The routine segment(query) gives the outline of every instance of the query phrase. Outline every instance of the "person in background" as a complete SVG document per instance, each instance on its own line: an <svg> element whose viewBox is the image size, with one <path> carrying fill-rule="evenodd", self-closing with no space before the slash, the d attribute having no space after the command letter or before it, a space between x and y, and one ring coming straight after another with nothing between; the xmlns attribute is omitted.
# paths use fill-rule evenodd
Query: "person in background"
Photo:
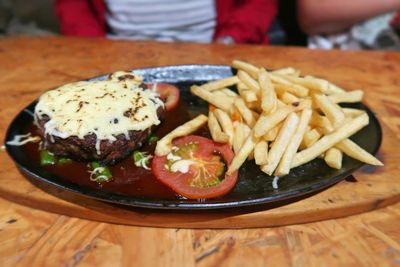
<svg viewBox="0 0 400 267"><path fill-rule="evenodd" d="M329 49L333 48L350 49L388 49L399 50L400 46L399 31L400 17L397 11L400 10L400 0L302 0L298 0L298 19L301 29L309 35L308 44L310 48L324 48Z"/></svg>
<svg viewBox="0 0 400 267"><path fill-rule="evenodd" d="M207 43L214 41L227 44L236 43L248 43L267 44L269 40L267 33L277 13L277 0L189 0L129 0L122 1L108 0L55 0L56 13L59 19L62 34L78 36L106 36L110 38L123 39L171 41L203 42Z"/></svg>

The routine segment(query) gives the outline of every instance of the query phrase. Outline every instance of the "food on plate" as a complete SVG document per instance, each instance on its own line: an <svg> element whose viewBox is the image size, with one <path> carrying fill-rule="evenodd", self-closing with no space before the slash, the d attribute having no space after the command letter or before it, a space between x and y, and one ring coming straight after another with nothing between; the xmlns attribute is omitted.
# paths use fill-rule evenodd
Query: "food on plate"
<svg viewBox="0 0 400 267"><path fill-rule="evenodd" d="M126 157L146 140L155 126L159 125L165 111L164 104L157 91L143 88L141 78L131 73L123 72L118 72L111 75L108 80L100 81L85 81L65 85L45 93L41 96L35 108L34 118L36 124L39 128L44 148L56 156L67 157L82 161L99 161L102 165L112 164Z"/></svg>
<svg viewBox="0 0 400 267"><path fill-rule="evenodd" d="M112 179L112 175L111 172L107 166L102 165L97 162L93 162L89 165L91 165L92 170L90 173L90 180L99 183L99 184L110 181Z"/></svg>
<svg viewBox="0 0 400 267"><path fill-rule="evenodd" d="M228 143L230 138L227 134L223 132L213 111L212 110L209 114L208 119L208 128L212 137L213 140L217 142L224 143Z"/></svg>
<svg viewBox="0 0 400 267"><path fill-rule="evenodd" d="M155 150L155 155L159 156L163 156L167 155L171 151L173 147L172 142L175 138L180 137L182 137L191 134L206 124L208 119L207 116L200 114L202 115L199 115L193 119L178 127L166 135L161 139L158 141Z"/></svg>
<svg viewBox="0 0 400 267"><path fill-rule="evenodd" d="M219 80L209 82L201 86L200 87L205 90L209 91L213 91L219 89L231 86L236 84L239 80L237 76L233 76Z"/></svg>
<svg viewBox="0 0 400 267"><path fill-rule="evenodd" d="M166 111L168 111L172 110L178 105L180 97L179 89L175 86L171 84L163 83L147 83L146 85L148 89L152 89L153 91L157 91L159 94L164 103Z"/></svg>
<svg viewBox="0 0 400 267"><path fill-rule="evenodd" d="M261 170L262 170L269 175L272 175L278 165L281 161L281 159L287 148L296 130L298 126L299 118L297 114L293 112L288 115L285 120L276 138L272 144L270 149L268 153L267 163L261 166Z"/></svg>
<svg viewBox="0 0 400 267"><path fill-rule="evenodd" d="M210 92L202 87L196 86L192 86L191 88L191 92L195 95L205 100L216 107L220 108L225 111L229 112L233 103L233 99L228 98L224 96L218 95L216 95L211 92Z"/></svg>
<svg viewBox="0 0 400 267"><path fill-rule="evenodd" d="M363 96L363 90L346 91L338 86L326 80L310 76L300 76L300 71L291 67L270 71L240 60L235 60L231 63L233 68L237 69L237 79L229 76L230 88L218 88L219 83L226 86L226 79L219 81L212 81L201 86L195 85L191 87L191 92L209 103L211 107L222 109L224 113L232 118L233 131L225 125L227 120L214 120L214 108L210 108L209 115L212 119L212 132L223 131L211 134L215 141L224 142L233 147L235 155L227 171L228 174L237 171L245 161L254 157L256 163L267 175L283 176L288 174L291 168L297 167L319 157L324 159L328 166L337 169L341 168L343 153L362 162L379 166L384 164L348 138L368 124L368 116L364 111L351 108L343 108L338 104L360 102ZM233 97L227 99L220 99L220 90ZM227 90L237 91L238 95L229 94ZM231 138L220 138L224 133ZM275 187L279 179L274 179ZM243 127L249 130L244 134ZM218 121L221 127L214 125ZM206 88L213 88L205 93Z"/></svg>
<svg viewBox="0 0 400 267"><path fill-rule="evenodd" d="M341 141L344 140L360 130L369 123L369 118L367 114L363 114L349 121L336 129L332 132L324 136L316 142L311 146L297 153L294 158L292 162L292 167L296 167L301 165L314 159Z"/></svg>
<svg viewBox="0 0 400 267"><path fill-rule="evenodd" d="M342 161L343 153L338 149L334 147L332 147L326 151L324 158L324 161L331 167L336 169L340 169L342 165Z"/></svg>
<svg viewBox="0 0 400 267"><path fill-rule="evenodd" d="M301 111L299 121L293 135L289 140L288 144L284 153L276 170L275 171L275 175L279 176L283 176L288 174L290 170L293 159L299 147L308 125L311 118L312 112L311 108L306 108ZM275 140L274 145L277 143ZM284 131L280 131L281 134Z"/></svg>
<svg viewBox="0 0 400 267"><path fill-rule="evenodd" d="M310 76L302 76L299 70L289 67L271 71L240 60L233 60L232 67L237 70L235 75L218 80L191 86L190 93L208 102L208 114L189 113L186 118L175 122L180 115L180 91L175 85L161 83L144 83L141 76L131 72L117 72L110 75L108 79L68 84L47 92L41 96L35 108L34 119L41 137L40 152L40 164L49 168L71 163L71 159L87 163L85 173L90 180L103 186L117 177L119 173L128 173L124 166L115 172L116 163L126 158L135 172L126 179L146 175L162 186L172 189L180 198L197 199L215 198L225 195L233 189L237 181L240 168L246 161L253 160L265 174L276 177L271 179L273 188L278 189L279 178L289 174L292 169L318 158L323 159L330 168L342 169L343 154L372 165L384 165L380 161L349 138L369 123L369 116L365 111L339 106L344 102L352 103L362 101L363 90L346 91L326 80ZM37 142L39 138L25 135L11 142L18 143ZM153 131L166 126L161 132Z"/></svg>
<svg viewBox="0 0 400 267"><path fill-rule="evenodd" d="M238 176L238 171L229 174L225 172L226 168L231 162L234 155L228 145L214 142L207 138L191 135L174 139L173 144L173 148L167 155L155 156L152 162L152 170L157 179L172 189L180 195L190 199L199 199L219 197L229 192L235 186Z"/></svg>

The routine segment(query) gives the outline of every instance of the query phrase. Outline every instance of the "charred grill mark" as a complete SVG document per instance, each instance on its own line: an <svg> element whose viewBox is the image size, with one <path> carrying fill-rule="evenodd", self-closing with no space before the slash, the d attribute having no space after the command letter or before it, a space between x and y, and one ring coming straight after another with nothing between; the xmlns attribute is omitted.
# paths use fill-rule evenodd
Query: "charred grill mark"
<svg viewBox="0 0 400 267"><path fill-rule="evenodd" d="M133 112L132 108L129 109L123 113L124 116L128 118L130 118L132 116Z"/></svg>
<svg viewBox="0 0 400 267"><path fill-rule="evenodd" d="M113 94L106 92L108 93L104 93L102 96L94 97L97 99L101 99L107 96L108 95L112 97L112 98L116 98L115 97ZM114 93L116 93L115 91Z"/></svg>
<svg viewBox="0 0 400 267"><path fill-rule="evenodd" d="M119 81L132 80L136 79L135 78L135 76L131 74L127 74L123 75L119 77L118 78Z"/></svg>
<svg viewBox="0 0 400 267"><path fill-rule="evenodd" d="M85 104L89 104L89 102L85 101L80 101L78 104L78 108L76 112L79 112L82 108L84 105Z"/></svg>

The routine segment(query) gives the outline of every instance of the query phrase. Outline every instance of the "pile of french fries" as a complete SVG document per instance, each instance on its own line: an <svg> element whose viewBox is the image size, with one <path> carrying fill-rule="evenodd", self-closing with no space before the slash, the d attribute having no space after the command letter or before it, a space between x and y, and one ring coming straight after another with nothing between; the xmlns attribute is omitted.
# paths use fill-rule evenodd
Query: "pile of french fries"
<svg viewBox="0 0 400 267"><path fill-rule="evenodd" d="M231 173L239 169L245 161L254 159L256 164L267 174L281 177L287 175L291 169L306 163L318 157L322 157L331 168L341 169L343 153L364 163L376 165L384 164L348 138L364 127L369 123L369 118L365 111L349 108L342 108L337 104L344 102L361 102L363 95L363 90L346 91L326 80L309 76L301 76L300 71L291 67L270 71L236 59L232 64L233 68L237 69L237 75L208 83L198 86L194 84L191 88L191 92L209 103L209 109L208 120L202 116L195 118L195 127L181 125L186 131L180 131L179 135L191 133L208 122L209 130L214 141L229 144L236 155L226 172ZM166 154L171 148L172 137L176 137L176 132L160 143L159 154ZM235 86L236 90L228 89Z"/></svg>

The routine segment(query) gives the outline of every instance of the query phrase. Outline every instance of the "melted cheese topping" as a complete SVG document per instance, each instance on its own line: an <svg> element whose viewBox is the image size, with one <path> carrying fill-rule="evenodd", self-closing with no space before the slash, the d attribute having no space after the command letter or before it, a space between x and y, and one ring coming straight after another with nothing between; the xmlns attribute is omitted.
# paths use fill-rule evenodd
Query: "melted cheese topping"
<svg viewBox="0 0 400 267"><path fill-rule="evenodd" d="M95 134L97 137L96 149L99 150L101 140L115 141L118 135L123 134L129 139L129 131L143 131L154 125L158 125L160 121L157 115L157 109L163 105L158 93L153 90L144 90L138 86L143 79L139 76L129 72L116 72L107 81L86 81L68 84L47 92L41 96L38 103L35 108L35 120L41 119L46 114L50 119L44 126L46 134L63 138L67 138L73 136L83 139L85 135Z"/></svg>

